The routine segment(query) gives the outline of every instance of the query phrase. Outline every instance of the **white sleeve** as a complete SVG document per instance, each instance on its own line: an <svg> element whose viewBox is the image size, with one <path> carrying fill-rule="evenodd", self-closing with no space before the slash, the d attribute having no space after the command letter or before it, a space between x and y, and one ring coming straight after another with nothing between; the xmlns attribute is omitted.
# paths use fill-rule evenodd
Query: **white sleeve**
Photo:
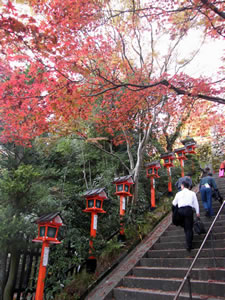
<svg viewBox="0 0 225 300"><path fill-rule="evenodd" d="M199 214L199 204L195 193L193 191L193 202L196 213L197 214Z"/></svg>
<svg viewBox="0 0 225 300"><path fill-rule="evenodd" d="M174 200L172 201L172 205L176 206L178 203L178 198L176 193Z"/></svg>

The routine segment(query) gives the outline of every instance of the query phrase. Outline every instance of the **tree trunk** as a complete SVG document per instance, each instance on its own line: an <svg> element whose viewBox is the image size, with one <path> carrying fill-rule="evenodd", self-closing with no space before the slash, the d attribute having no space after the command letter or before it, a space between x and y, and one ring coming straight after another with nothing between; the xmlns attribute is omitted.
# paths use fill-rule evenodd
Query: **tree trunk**
<svg viewBox="0 0 225 300"><path fill-rule="evenodd" d="M3 300L12 300L13 298L13 294L16 282L16 279L18 268L20 256L20 252L18 249L14 248L11 252L10 265L9 275L8 278L4 291Z"/></svg>
<svg viewBox="0 0 225 300"><path fill-rule="evenodd" d="M7 247L1 247L0 256L0 300L3 300L3 293L5 281L6 271L7 256L8 254L6 248Z"/></svg>

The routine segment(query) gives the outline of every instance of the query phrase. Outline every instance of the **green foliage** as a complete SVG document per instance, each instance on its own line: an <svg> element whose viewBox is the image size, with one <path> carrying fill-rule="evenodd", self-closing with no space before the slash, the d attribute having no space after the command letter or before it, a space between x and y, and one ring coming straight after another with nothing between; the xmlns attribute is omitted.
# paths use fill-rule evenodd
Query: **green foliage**
<svg viewBox="0 0 225 300"><path fill-rule="evenodd" d="M35 182L40 175L38 171L37 171L30 165L26 165L22 164L16 170L11 170L3 169L1 173L0 185L1 197L4 204L6 201L11 202L12 206L17 208L17 210L21 210L28 209L32 203L32 199L29 196L33 182Z"/></svg>
<svg viewBox="0 0 225 300"><path fill-rule="evenodd" d="M113 261L121 255L121 251L124 246L122 242L117 241L117 237L115 237L107 242L102 250L102 252L99 257L99 261L101 265L102 268L103 266L103 270L112 265Z"/></svg>
<svg viewBox="0 0 225 300"><path fill-rule="evenodd" d="M128 202L126 215L124 219L126 234L126 243L117 243L117 236L113 240L107 241L111 236L118 231L120 222L119 213L119 199L115 194L115 185L111 183L115 177L126 175L126 170L115 157L106 154L82 141L69 138L62 138L58 140L36 140L33 149L10 148L10 151L18 151L20 159L15 161L16 156L11 155L2 157L1 166L0 191L1 195L0 204L0 243L18 244L19 240L25 244L26 237L34 238L37 233L37 225L31 222L43 214L59 210L65 225L59 230L59 238L63 244L51 246L47 276L45 286L46 299L76 299L98 275L105 271L113 262L137 242L145 237L166 213L171 209L171 198L167 197L168 176L164 166L159 171L160 178L155 179L156 187L156 211L149 212L150 204L150 180L146 176L146 172L144 168L140 172L138 201L131 208L131 201ZM94 278L83 272L74 276L72 270L83 264L88 256L90 231L90 214L82 212L86 203L83 195L86 191L98 187L105 187L109 200L104 200L103 207L107 214L98 214L97 236L94 240L95 255L98 259L98 267ZM125 162L129 163L124 146L120 145L115 148L118 156ZM175 162L175 167L171 169L173 181L173 186L180 175L180 168L179 163ZM193 168L192 159L196 158L192 156L185 163L185 172Z"/></svg>
<svg viewBox="0 0 225 300"><path fill-rule="evenodd" d="M203 168L211 162L212 156L212 150L211 143L204 143L206 144L199 145L197 148L196 153L198 161L199 161Z"/></svg>

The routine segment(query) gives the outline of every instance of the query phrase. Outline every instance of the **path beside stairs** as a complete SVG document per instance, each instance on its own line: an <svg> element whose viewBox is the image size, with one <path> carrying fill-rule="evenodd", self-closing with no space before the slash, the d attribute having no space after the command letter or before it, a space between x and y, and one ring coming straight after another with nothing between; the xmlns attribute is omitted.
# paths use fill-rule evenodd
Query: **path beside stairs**
<svg viewBox="0 0 225 300"><path fill-rule="evenodd" d="M205 235L194 235L193 245L194 249L189 253L186 249L184 233L182 228L174 226L171 222L171 213L161 221L161 222L122 262L89 293L85 300L158 300L173 299L177 291L203 240ZM209 237L195 265L191 274L191 287L193 295L193 299L205 299L212 300L225 299L225 208L223 208L220 216L214 227L212 234ZM204 223L207 230L210 226L214 218L205 217L203 208L199 193L197 194L199 200L201 219ZM224 200L225 200L225 178L214 177ZM186 283L179 299L189 299L188 286ZM218 201L213 200L214 213L216 214L221 205Z"/></svg>

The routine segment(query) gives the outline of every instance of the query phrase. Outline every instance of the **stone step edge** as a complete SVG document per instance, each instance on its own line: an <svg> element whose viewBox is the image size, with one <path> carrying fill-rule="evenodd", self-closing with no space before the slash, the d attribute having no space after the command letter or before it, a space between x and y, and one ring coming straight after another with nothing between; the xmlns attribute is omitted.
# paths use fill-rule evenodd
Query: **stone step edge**
<svg viewBox="0 0 225 300"><path fill-rule="evenodd" d="M165 291L167 292L160 290L154 290L148 289L150 290L138 288L117 287L116 286L115 290L128 291L128 292L147 293L150 295L162 295L169 296L167 295L175 296L177 292L178 291ZM207 296L208 295L202 294L192 293L192 298L195 299L200 299L217 300L224 300L224 297L221 297L215 296L208 298L203 298ZM180 296L187 297L188 300L189 298L189 293L180 293Z"/></svg>
<svg viewBox="0 0 225 300"><path fill-rule="evenodd" d="M158 266L160 267L152 266L153 267L145 266L138 265L133 268L134 269L140 269L157 270L187 270L190 268L186 267L182 267L184 268L178 267L162 267ZM225 266L224 268L220 267L209 267L211 268L205 267L207 268L201 267L203 268L197 267L197 268L195 267L191 269L194 271L220 271L218 270L223 271L225 271Z"/></svg>
<svg viewBox="0 0 225 300"><path fill-rule="evenodd" d="M183 280L183 278L177 277L179 278L175 277L166 278L164 277L153 277L139 276L131 275L127 275L123 278L125 279L125 278L129 279L146 280L156 281L154 280L161 281L172 281L180 282L180 284ZM191 279L191 283L206 283L210 284L211 283L215 283L225 285L225 281L223 280L203 280Z"/></svg>
<svg viewBox="0 0 225 300"><path fill-rule="evenodd" d="M187 252L186 248L182 248L180 249L158 249L160 250L150 249L146 252L148 253L155 252L161 252L159 253L170 251L168 252L173 252L182 251ZM225 256L225 247L220 248L218 247L216 248L204 248L200 251L211 251L215 249L216 250L224 250L224 258ZM197 248L195 249L191 249L194 251L192 252L196 252L200 249Z"/></svg>

